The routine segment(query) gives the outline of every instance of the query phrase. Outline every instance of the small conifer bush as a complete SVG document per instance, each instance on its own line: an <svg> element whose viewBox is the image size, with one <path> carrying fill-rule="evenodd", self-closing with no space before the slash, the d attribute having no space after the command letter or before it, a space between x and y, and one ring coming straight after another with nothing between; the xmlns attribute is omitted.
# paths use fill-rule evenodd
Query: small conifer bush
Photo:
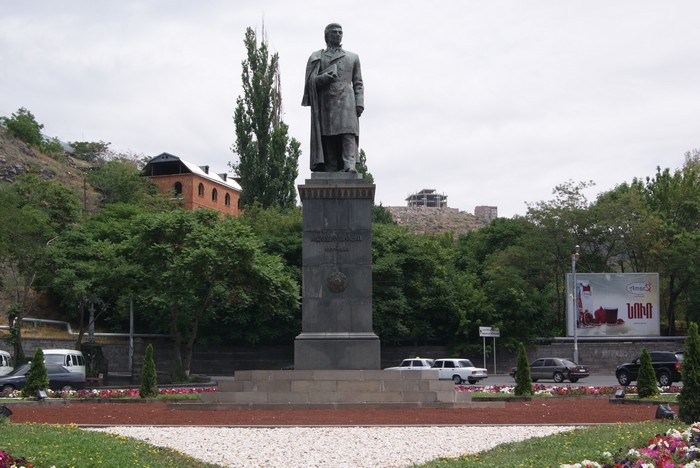
<svg viewBox="0 0 700 468"><path fill-rule="evenodd" d="M678 397L679 407L679 419L688 424L700 421L700 337L698 334L698 327L697 323L690 323L685 344L684 360L681 369L681 373L683 385Z"/></svg>
<svg viewBox="0 0 700 468"><path fill-rule="evenodd" d="M35 396L38 390L46 390L49 386L49 380L44 361L44 356L43 351L39 348L37 348L34 354L26 380L26 383L21 392L22 397L26 398Z"/></svg>
<svg viewBox="0 0 700 468"><path fill-rule="evenodd" d="M149 343L146 349L142 368L141 383L139 394L141 398L154 398L158 396L157 377L156 369L153 354L153 347Z"/></svg>
<svg viewBox="0 0 700 468"><path fill-rule="evenodd" d="M640 358L640 367L637 382L638 398L651 398L656 396L659 394L659 390L656 379L656 375L652 363L652 358L645 347L642 351Z"/></svg>
<svg viewBox="0 0 700 468"><path fill-rule="evenodd" d="M529 363L526 350L523 343L519 342L519 351L516 363L516 373L515 375L516 385L513 393L518 396L528 396L534 394L530 372Z"/></svg>

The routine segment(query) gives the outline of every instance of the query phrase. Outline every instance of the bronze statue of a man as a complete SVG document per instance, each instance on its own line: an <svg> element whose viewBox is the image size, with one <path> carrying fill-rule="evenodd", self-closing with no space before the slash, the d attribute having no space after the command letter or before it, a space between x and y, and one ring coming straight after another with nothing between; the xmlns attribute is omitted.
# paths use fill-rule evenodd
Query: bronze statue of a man
<svg viewBox="0 0 700 468"><path fill-rule="evenodd" d="M311 106L311 129L310 164L312 172L333 172L337 171L356 172L359 140L359 117L364 109L363 83L359 58L357 54L344 50L341 45L343 34L342 28L339 24L334 23L327 25L324 32L327 48L311 54L306 67L305 84L302 106Z"/></svg>

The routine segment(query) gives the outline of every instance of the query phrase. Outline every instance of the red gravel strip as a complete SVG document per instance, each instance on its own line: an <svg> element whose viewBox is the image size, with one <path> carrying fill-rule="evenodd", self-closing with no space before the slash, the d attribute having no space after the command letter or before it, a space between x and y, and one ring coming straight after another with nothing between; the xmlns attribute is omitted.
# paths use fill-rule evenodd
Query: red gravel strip
<svg viewBox="0 0 700 468"><path fill-rule="evenodd" d="M656 404L612 404L606 399L564 399L536 399L526 402L507 402L504 408L436 409L322 409L288 410L190 410L168 409L166 403L115 404L111 403L78 403L61 406L27 405L8 405L13 412L9 421L59 424L98 425L212 425L235 426L358 425L435 425L500 424L576 424L637 422L655 419Z"/></svg>

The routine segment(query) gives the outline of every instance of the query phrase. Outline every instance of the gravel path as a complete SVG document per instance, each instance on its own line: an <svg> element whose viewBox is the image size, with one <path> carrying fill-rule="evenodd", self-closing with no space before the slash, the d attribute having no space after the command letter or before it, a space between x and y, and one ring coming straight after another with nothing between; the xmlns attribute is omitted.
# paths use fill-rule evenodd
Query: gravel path
<svg viewBox="0 0 700 468"><path fill-rule="evenodd" d="M140 439L153 445L173 448L204 461L230 467L404 467L426 462L441 457L456 457L464 454L484 451L503 443L512 442L573 430L575 426L453 426L389 427L286 427L264 428L170 427L120 426L88 429Z"/></svg>

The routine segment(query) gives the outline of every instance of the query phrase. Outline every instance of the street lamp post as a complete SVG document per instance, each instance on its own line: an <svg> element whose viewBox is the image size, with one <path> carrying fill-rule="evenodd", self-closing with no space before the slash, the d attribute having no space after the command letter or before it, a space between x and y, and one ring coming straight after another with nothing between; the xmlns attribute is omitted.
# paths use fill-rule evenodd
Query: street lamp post
<svg viewBox="0 0 700 468"><path fill-rule="evenodd" d="M573 305L572 309L573 313L574 339L574 352L573 357L574 363L579 364L578 339L578 331L579 311L577 297L576 263L579 258L580 247L576 244L575 251L571 256L572 264L573 294L572 293L573 301Z"/></svg>

